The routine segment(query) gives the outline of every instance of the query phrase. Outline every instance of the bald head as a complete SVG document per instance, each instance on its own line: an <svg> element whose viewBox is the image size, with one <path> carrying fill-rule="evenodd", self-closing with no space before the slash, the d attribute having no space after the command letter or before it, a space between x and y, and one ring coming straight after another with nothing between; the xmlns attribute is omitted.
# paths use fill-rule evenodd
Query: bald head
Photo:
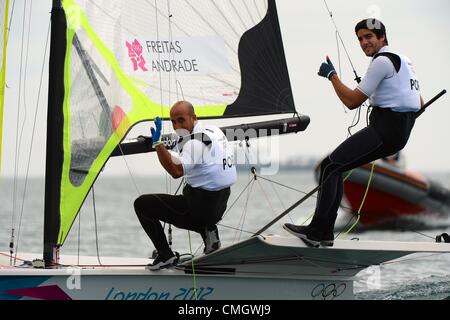
<svg viewBox="0 0 450 320"><path fill-rule="evenodd" d="M187 114L191 116L194 115L195 115L194 107L193 106L190 102L186 101L177 101L172 107L170 113L177 112L177 113L182 112Z"/></svg>
<svg viewBox="0 0 450 320"><path fill-rule="evenodd" d="M190 134L192 132L197 120L194 109L191 103L187 101L177 101L172 107L170 111L170 117L174 130L183 129L187 130Z"/></svg>

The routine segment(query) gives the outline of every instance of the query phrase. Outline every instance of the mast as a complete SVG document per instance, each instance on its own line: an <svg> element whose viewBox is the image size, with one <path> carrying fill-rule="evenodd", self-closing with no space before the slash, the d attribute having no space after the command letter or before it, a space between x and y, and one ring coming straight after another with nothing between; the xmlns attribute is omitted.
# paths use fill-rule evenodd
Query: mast
<svg viewBox="0 0 450 320"><path fill-rule="evenodd" d="M66 52L66 21L64 12L62 6L61 0L53 0L51 16L51 37L49 67L49 83L48 102L47 125L46 160L45 185L44 222L44 234L43 257L47 268L55 264L55 250L57 250L58 237L60 226L60 197L61 181L63 161L63 131L64 117L63 112L64 88L64 63Z"/></svg>

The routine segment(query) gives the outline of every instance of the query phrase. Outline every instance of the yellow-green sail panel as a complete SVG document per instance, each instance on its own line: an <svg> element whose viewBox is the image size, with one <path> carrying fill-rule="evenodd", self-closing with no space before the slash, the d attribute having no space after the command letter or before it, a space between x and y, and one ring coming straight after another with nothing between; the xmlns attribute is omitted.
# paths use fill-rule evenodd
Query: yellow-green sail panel
<svg viewBox="0 0 450 320"><path fill-rule="evenodd" d="M272 25L279 27L273 0L255 0L250 7L242 2L204 0L188 1L172 1L169 9L166 1L129 0L62 0L67 22L67 43L64 74L64 116L63 143L64 155L60 193L60 225L58 244L63 244L82 204L95 180L112 152L136 123L153 119L157 116L168 118L170 106L179 100L189 100L194 106L198 117L217 118L225 116L254 115L288 112L293 112L293 103L286 103L287 99L280 92L291 92L284 84L276 83L287 74L287 69L276 64L286 59L269 56L282 52L281 38L270 38ZM236 12L248 12L252 18L236 16ZM261 34L278 43L267 44ZM269 30L263 24L259 31L257 25L265 20ZM241 73L241 66L247 68L244 77ZM249 31L260 33L251 38ZM271 5L273 16L267 15ZM280 33L276 27L274 33Z"/></svg>
<svg viewBox="0 0 450 320"><path fill-rule="evenodd" d="M1 34L0 43L0 64L1 62L0 71L0 171L1 173L2 153L2 144L3 120L4 106L5 88L6 66L7 39L8 20L9 4L9 0L4 0L0 5L0 30Z"/></svg>
<svg viewBox="0 0 450 320"><path fill-rule="evenodd" d="M112 152L122 140L127 132L138 122L153 119L157 116L168 118L171 104L182 98L177 96L177 90L188 90L180 85L180 80L188 75L180 75L176 78L171 74L172 89L168 91L169 83L168 74L160 74L165 65L160 63L163 59L155 62L161 69L150 75L140 73L145 67L137 55L136 38L123 29L123 16L129 7L129 3L125 1L112 4L108 1L101 4L106 12L112 12L119 7L118 20L109 18L113 32L97 32L105 28L95 27L101 17L91 16L92 2L84 1L64 0L63 4L68 24L65 70L65 85L64 114L65 121L64 128L64 160L61 185L60 204L60 229L57 244L63 244L83 202L96 178ZM222 94L216 104L206 98L205 92L195 106L199 117L222 117L230 98ZM138 1L134 6L143 6L148 10L152 7L145 1ZM137 60L137 69L134 68ZM134 42L132 46L127 45Z"/></svg>

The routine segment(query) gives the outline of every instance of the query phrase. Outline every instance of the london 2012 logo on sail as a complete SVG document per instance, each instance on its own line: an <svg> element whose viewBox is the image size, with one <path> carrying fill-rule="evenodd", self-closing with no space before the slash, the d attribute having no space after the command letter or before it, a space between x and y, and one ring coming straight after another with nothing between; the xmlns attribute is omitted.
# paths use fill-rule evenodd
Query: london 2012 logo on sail
<svg viewBox="0 0 450 320"><path fill-rule="evenodd" d="M230 65L226 53L224 40L218 36L199 36L166 40L168 39L139 38L131 39L125 42L133 72L161 72L166 73L171 72L201 74L217 74L230 72Z"/></svg>
<svg viewBox="0 0 450 320"><path fill-rule="evenodd" d="M136 71L140 69L145 72L149 70L146 67L146 62L142 54L143 48L142 46L136 38L131 44L127 40L126 42L126 46L128 49L128 55L133 65L133 70Z"/></svg>

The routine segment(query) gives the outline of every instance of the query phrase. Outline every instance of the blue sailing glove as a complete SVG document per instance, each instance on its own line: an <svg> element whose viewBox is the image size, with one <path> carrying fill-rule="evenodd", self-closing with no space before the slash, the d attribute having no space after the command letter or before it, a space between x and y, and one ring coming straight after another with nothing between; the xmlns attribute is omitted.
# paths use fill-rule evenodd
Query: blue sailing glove
<svg viewBox="0 0 450 320"><path fill-rule="evenodd" d="M162 144L161 137L161 133L162 125L161 118L157 117L156 117L154 121L156 129L152 127L151 129L152 139L152 146L154 149L157 145Z"/></svg>
<svg viewBox="0 0 450 320"><path fill-rule="evenodd" d="M329 79L330 81L333 74L337 74L333 65L331 61L327 55L327 62L322 63L319 70L318 75Z"/></svg>

